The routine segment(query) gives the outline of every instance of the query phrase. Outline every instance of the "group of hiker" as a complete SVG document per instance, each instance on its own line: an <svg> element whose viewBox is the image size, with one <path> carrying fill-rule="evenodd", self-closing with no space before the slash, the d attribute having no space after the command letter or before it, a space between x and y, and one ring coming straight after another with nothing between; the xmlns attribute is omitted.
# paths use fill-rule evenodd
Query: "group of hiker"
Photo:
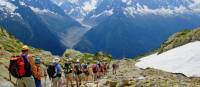
<svg viewBox="0 0 200 87"><path fill-rule="evenodd" d="M53 59L52 63L51 63L48 65L46 70L43 70L41 66L41 58L38 56L33 57L30 53L29 55L29 47L27 46L23 46L21 52L22 50L22 54L18 56L12 56L10 60L9 71L10 75L15 76L13 77L17 78L17 87L42 87L42 80L40 80L44 77L49 77L53 84L52 86L55 87L61 87L62 83L62 77L65 77L66 84L64 84L68 87L68 86L72 86L73 87L73 82L76 82L76 86L79 87L82 83L82 81L86 82L90 80L94 81L103 76L107 74L109 68L109 64L108 62L104 62L99 60L92 64L88 62L85 61L81 62L78 58L76 61L72 61L72 59L68 58L65 62L63 67L60 63L60 58L56 57ZM112 65L113 71L115 71L117 66L117 63L116 65ZM46 83L45 86L46 87Z"/></svg>

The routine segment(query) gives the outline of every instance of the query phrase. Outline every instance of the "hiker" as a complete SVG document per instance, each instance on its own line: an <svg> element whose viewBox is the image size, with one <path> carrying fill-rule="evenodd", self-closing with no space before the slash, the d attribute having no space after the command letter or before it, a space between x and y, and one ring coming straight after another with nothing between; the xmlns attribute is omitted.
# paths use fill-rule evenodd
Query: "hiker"
<svg viewBox="0 0 200 87"><path fill-rule="evenodd" d="M60 59L57 57L56 56L53 60L53 63L51 63L48 65L48 69L47 70L50 80L52 80L53 86L54 87L60 87L61 83L61 73L62 75L61 69L61 65L59 63Z"/></svg>
<svg viewBox="0 0 200 87"><path fill-rule="evenodd" d="M115 63L113 63L112 66L112 70L113 74L116 74L117 67L118 68L120 67Z"/></svg>
<svg viewBox="0 0 200 87"><path fill-rule="evenodd" d="M106 62L104 62L103 66L103 70L105 76L107 73L108 67L108 63Z"/></svg>
<svg viewBox="0 0 200 87"><path fill-rule="evenodd" d="M88 64L89 66L89 64L85 62L86 63L82 64L82 70L84 74L85 78L84 80L87 82L89 77L89 73L90 75L89 70Z"/></svg>
<svg viewBox="0 0 200 87"><path fill-rule="evenodd" d="M42 87L41 79L42 75L42 71L40 66L41 62L40 58L37 56L35 59L35 66L37 70L37 74L38 75L34 76L35 82L36 87Z"/></svg>
<svg viewBox="0 0 200 87"><path fill-rule="evenodd" d="M80 61L78 58L77 60L73 67L74 76L76 83L77 87L79 87L81 84L81 76L80 76L82 72L81 70L81 66Z"/></svg>
<svg viewBox="0 0 200 87"><path fill-rule="evenodd" d="M98 65L97 64L93 64L92 67L93 77L93 81L96 81L97 79L98 67Z"/></svg>
<svg viewBox="0 0 200 87"><path fill-rule="evenodd" d="M72 72L72 64L71 60L67 59L67 61L66 61L64 66L64 70L66 81L66 86L68 87L70 81L71 85L71 87L73 87L73 83L72 85L73 81L72 77L73 79Z"/></svg>
<svg viewBox="0 0 200 87"><path fill-rule="evenodd" d="M104 72L104 65L102 61L100 63L100 77L103 76Z"/></svg>
<svg viewBox="0 0 200 87"><path fill-rule="evenodd" d="M99 77L102 76L103 70L102 66L102 62L100 61L98 61L96 62L97 66L97 78L101 78Z"/></svg>
<svg viewBox="0 0 200 87"><path fill-rule="evenodd" d="M18 70L13 71L13 67L14 67L10 62L9 70L12 75L15 74L19 74L17 78L17 87L36 87L35 84L34 77L32 76L36 74L36 68L34 68L34 62L32 57L29 53L29 47L25 45L25 46L22 47L22 54L19 56L18 56L16 61L18 62L14 63L18 65L17 66ZM18 72L15 72L16 71ZM13 73L14 72L16 73Z"/></svg>

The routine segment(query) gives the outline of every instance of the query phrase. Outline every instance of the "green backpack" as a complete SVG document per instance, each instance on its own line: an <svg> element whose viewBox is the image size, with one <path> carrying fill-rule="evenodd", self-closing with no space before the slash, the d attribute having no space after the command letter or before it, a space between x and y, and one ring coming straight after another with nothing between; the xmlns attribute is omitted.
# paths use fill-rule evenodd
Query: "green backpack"
<svg viewBox="0 0 200 87"><path fill-rule="evenodd" d="M66 62L64 66L64 70L65 74L73 73L72 72L72 63L68 62Z"/></svg>

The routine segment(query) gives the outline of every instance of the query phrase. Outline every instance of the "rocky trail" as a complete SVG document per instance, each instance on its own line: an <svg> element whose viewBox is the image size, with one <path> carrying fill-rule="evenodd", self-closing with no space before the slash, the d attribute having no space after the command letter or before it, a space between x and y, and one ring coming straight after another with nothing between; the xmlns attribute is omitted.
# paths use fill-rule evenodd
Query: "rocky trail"
<svg viewBox="0 0 200 87"><path fill-rule="evenodd" d="M95 85L97 84L89 83L84 86L85 87L200 87L200 78L194 78L190 77L190 78L182 74L174 74L167 72L162 71L154 69L146 69L144 70L139 68L135 66L136 61L134 60L121 60L117 62L119 65L119 69L118 69L116 74L113 74L110 69L109 72L106 76L105 76L98 80L98 86ZM114 62L116 62L115 60Z"/></svg>
<svg viewBox="0 0 200 87"><path fill-rule="evenodd" d="M114 62L118 64L119 64L119 69L118 69L116 74L113 74L111 68L107 74L96 81L92 81L90 76L90 81L84 82L84 81L81 83L85 83L80 86L81 87L200 87L200 78L194 78L190 77L190 78L182 74L175 74L158 70L154 69L146 69L144 70L136 67L135 65L136 61L134 60L122 60L118 61L114 61L110 63L112 64ZM62 87L66 87L64 77L62 79ZM50 81L47 81L47 84L49 84L45 87L50 87ZM75 82L72 84L76 87Z"/></svg>
<svg viewBox="0 0 200 87"><path fill-rule="evenodd" d="M141 69L135 66L136 61L131 59L127 60L121 60L113 61L109 64L111 68L112 63L116 63L119 64L119 69L118 69L116 74L114 74L112 73L112 69L110 68L107 74L96 81L92 81L92 77L90 75L89 79L90 78L88 82L82 82L83 84L79 87L200 87L200 78L191 77L189 78L182 74L175 74L158 70L154 69ZM2 85L0 87L14 87L8 80L4 80L5 78L1 80ZM51 82L48 77L45 82L45 78L44 77L42 81L43 83L43 87L47 87L51 87ZM62 81L62 86L60 87L66 87L64 75L63 74ZM4 76L8 74L5 72L4 73L2 71L2 75L4 75ZM72 84L76 87L75 82ZM1 69L5 69L6 72L6 69L4 67ZM2 78L1 76L0 79ZM45 85L46 82L46 86Z"/></svg>

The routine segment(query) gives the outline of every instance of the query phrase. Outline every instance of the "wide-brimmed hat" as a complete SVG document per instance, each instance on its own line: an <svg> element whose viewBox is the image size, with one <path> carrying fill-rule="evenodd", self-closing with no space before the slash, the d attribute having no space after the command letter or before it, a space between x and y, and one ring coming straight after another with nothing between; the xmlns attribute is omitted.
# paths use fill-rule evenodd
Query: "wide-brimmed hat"
<svg viewBox="0 0 200 87"><path fill-rule="evenodd" d="M23 45L25 46L22 46L22 50L29 50L29 47L27 45Z"/></svg>

